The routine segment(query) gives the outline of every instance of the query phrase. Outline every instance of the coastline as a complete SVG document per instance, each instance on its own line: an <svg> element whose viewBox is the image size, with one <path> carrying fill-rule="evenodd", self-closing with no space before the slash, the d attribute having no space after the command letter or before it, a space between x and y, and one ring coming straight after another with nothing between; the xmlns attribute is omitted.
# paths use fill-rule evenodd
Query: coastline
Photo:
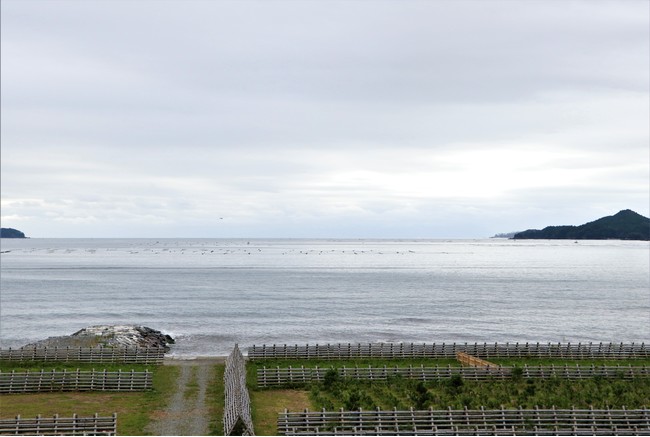
<svg viewBox="0 0 650 437"><path fill-rule="evenodd" d="M207 356L187 357L183 357L165 356L163 361L163 365L175 365L179 366L188 365L202 365L223 364L226 362L227 356Z"/></svg>

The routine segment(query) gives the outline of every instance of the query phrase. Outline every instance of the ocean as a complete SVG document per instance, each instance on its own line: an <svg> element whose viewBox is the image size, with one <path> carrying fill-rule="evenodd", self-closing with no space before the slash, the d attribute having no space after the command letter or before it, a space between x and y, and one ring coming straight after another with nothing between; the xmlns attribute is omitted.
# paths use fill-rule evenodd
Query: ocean
<svg viewBox="0 0 650 437"><path fill-rule="evenodd" d="M177 339L170 355L180 357L227 355L236 342L245 350L249 345L351 342L610 342L650 341L650 247L648 242L629 241L443 240L165 239L2 239L0 261L0 347L16 347L52 336L67 335L94 324L139 324L163 331Z"/></svg>

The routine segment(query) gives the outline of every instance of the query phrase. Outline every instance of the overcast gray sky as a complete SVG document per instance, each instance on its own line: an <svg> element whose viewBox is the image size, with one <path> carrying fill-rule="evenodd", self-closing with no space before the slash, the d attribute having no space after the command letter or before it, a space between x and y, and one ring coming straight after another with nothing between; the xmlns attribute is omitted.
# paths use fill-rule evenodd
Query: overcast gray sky
<svg viewBox="0 0 650 437"><path fill-rule="evenodd" d="M648 217L650 198L650 1L604 1L243 1L141 0L119 1L1 0L2 76L1 175L2 227L16 227L32 237L344 237L449 238L478 237L554 224L579 224L629 208Z"/></svg>

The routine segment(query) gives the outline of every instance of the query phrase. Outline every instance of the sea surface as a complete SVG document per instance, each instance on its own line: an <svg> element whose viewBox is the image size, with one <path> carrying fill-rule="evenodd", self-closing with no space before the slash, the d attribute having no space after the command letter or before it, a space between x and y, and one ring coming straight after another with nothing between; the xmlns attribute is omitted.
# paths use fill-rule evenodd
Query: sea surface
<svg viewBox="0 0 650 437"><path fill-rule="evenodd" d="M236 342L244 349L252 344L293 344L347 342L551 342L650 341L650 247L648 242L616 241L413 240L107 239L1 239L0 347L16 347L52 336L67 335L94 324L140 324L171 334L177 341L170 354L180 357L227 355Z"/></svg>

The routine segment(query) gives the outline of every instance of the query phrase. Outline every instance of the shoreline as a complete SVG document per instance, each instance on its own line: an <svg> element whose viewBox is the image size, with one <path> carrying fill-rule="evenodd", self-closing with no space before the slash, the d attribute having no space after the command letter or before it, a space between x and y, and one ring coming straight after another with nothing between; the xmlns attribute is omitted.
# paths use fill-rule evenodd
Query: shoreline
<svg viewBox="0 0 650 437"><path fill-rule="evenodd" d="M173 357L165 356L163 360L163 365L186 365L195 364L199 365L208 364L223 364L226 362L227 356L208 356L186 357Z"/></svg>

